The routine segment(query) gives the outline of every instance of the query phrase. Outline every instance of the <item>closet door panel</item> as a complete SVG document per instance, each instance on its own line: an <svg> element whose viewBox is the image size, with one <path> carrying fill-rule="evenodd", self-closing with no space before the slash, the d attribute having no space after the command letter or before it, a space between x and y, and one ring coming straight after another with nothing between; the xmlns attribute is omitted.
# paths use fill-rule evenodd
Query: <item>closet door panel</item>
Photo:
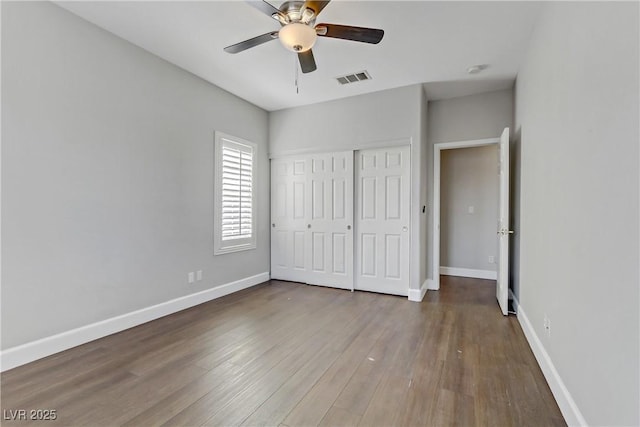
<svg viewBox="0 0 640 427"><path fill-rule="evenodd" d="M305 263L305 255L308 250L306 227L307 208L306 201L307 158L292 158L272 159L271 165L271 277L275 279L305 282L307 271Z"/></svg>
<svg viewBox="0 0 640 427"><path fill-rule="evenodd" d="M312 266L307 283L348 289L353 289L353 230L352 226L353 214L353 151L346 152L324 153L310 156L310 170L307 188L311 188L311 193L308 198L308 209L311 214L308 224L308 235L312 240L311 249L308 255L308 265Z"/></svg>
<svg viewBox="0 0 640 427"><path fill-rule="evenodd" d="M410 146L365 150L357 152L355 161L356 173L356 232L358 244L355 249L356 265L355 289L408 296L409 282L410 212Z"/></svg>

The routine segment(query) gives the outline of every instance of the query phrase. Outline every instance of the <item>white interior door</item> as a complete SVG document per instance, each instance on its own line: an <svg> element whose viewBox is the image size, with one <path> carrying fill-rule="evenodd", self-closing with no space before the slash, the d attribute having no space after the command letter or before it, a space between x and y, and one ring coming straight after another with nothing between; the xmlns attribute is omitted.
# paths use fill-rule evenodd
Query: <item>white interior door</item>
<svg viewBox="0 0 640 427"><path fill-rule="evenodd" d="M498 303L504 316L508 314L508 293L509 261L509 235L513 232L509 230L509 128L505 128L500 138L499 149L499 210L498 233L498 270L496 290Z"/></svg>
<svg viewBox="0 0 640 427"><path fill-rule="evenodd" d="M356 169L356 255L355 289L408 296L409 282L410 218L410 146L392 148L363 150L356 153L355 165Z"/></svg>
<svg viewBox="0 0 640 427"><path fill-rule="evenodd" d="M308 249L306 253L308 270L306 283L348 289L353 289L353 151L339 152L310 155L307 166L309 168L307 186L307 206L308 212L307 239Z"/></svg>
<svg viewBox="0 0 640 427"><path fill-rule="evenodd" d="M288 280L302 282L306 282L306 274L307 230L307 199L306 195L308 158L304 157L294 158L273 159L271 163L271 217L272 221L271 238L271 277L275 279Z"/></svg>

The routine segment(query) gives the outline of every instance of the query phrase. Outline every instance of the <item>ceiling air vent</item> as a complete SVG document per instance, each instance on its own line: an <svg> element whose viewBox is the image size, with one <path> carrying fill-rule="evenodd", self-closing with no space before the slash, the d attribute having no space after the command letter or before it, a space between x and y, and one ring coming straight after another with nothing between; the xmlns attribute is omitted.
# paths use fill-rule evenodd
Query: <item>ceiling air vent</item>
<svg viewBox="0 0 640 427"><path fill-rule="evenodd" d="M338 77L336 79L340 85L343 85L358 82L358 81L369 80L371 79L371 77L367 71L364 71L356 73Z"/></svg>

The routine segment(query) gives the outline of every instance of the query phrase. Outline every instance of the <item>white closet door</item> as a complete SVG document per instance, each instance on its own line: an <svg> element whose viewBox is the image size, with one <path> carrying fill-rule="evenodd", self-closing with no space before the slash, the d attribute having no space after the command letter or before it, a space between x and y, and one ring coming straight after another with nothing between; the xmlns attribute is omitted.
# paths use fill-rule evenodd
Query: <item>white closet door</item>
<svg viewBox="0 0 640 427"><path fill-rule="evenodd" d="M307 206L306 202L307 166L308 161L306 157L293 158L273 159L271 163L271 255L271 278L278 279L305 282L307 278L306 260L307 242Z"/></svg>
<svg viewBox="0 0 640 427"><path fill-rule="evenodd" d="M338 152L312 155L308 159L307 204L308 214L307 235L308 249L306 253L308 272L306 283L348 289L353 289L353 151Z"/></svg>
<svg viewBox="0 0 640 427"><path fill-rule="evenodd" d="M392 148L363 150L356 153L356 254L355 289L408 296L409 282L410 218L410 146Z"/></svg>

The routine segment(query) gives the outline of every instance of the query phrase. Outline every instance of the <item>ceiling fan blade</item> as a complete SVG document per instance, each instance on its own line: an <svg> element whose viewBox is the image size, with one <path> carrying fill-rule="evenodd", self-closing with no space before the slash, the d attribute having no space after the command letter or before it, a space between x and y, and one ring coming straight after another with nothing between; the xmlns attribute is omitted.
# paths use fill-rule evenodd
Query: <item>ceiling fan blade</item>
<svg viewBox="0 0 640 427"><path fill-rule="evenodd" d="M275 14L282 15L281 11L273 6L265 0L261 0L253 1L250 0L245 2L267 15L271 17Z"/></svg>
<svg viewBox="0 0 640 427"><path fill-rule="evenodd" d="M330 1L331 0L321 1L307 0L304 5L305 6L301 9L303 10L306 8L312 9L315 13L315 16L319 15L322 10L327 6Z"/></svg>
<svg viewBox="0 0 640 427"><path fill-rule="evenodd" d="M319 36L343 39L374 44L380 43L384 35L384 31L380 29L376 29L360 27L348 26L322 23L315 26Z"/></svg>
<svg viewBox="0 0 640 427"><path fill-rule="evenodd" d="M228 46L224 48L224 52L235 54L275 39L278 38L278 31L273 31L238 43L233 45Z"/></svg>
<svg viewBox="0 0 640 427"><path fill-rule="evenodd" d="M315 71L317 68L315 60L311 49L304 52L298 53L298 58L300 63L301 69L303 73L309 73Z"/></svg>

